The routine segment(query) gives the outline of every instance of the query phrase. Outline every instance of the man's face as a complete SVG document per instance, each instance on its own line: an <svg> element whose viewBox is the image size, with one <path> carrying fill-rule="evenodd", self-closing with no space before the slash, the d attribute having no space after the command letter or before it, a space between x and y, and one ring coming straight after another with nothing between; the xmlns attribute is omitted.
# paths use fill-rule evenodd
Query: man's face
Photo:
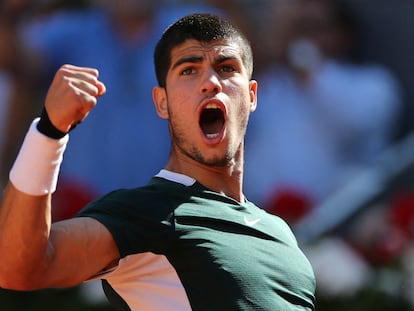
<svg viewBox="0 0 414 311"><path fill-rule="evenodd" d="M171 51L171 62L166 81L165 98L166 112L162 117L169 119L169 125L172 138L172 144L175 151L203 164L211 166L226 166L233 162L235 156L243 147L244 137L250 112L256 108L256 95L257 83L250 80L242 61L240 47L235 43L224 41L204 43L194 40L188 40Z"/></svg>

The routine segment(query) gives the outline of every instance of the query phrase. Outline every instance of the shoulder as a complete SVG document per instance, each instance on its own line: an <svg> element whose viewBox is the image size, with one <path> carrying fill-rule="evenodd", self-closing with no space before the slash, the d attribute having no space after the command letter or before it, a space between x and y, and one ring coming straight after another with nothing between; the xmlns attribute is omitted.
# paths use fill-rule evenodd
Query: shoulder
<svg viewBox="0 0 414 311"><path fill-rule="evenodd" d="M169 202L168 189L164 188L157 184L149 184L143 187L128 189L121 189L113 191L101 197L87 205L81 212L79 215L93 213L104 213L113 217L129 219L133 219L137 217L144 218L151 218L155 219L164 217L159 214L172 211L168 209L171 205Z"/></svg>
<svg viewBox="0 0 414 311"><path fill-rule="evenodd" d="M114 238L120 251L121 257L135 253L140 253L149 251L154 252L163 252L174 233L174 213L175 209L179 203L180 196L175 195L181 192L177 189L180 185L157 178L153 178L149 184L143 187L131 189L121 189L111 192L87 205L77 216L80 217L89 217L94 219L103 224L110 232Z"/></svg>

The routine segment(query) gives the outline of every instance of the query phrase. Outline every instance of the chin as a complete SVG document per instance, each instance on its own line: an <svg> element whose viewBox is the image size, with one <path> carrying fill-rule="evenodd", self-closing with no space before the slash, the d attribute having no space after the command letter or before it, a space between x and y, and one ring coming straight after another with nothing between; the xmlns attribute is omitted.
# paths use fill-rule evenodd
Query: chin
<svg viewBox="0 0 414 311"><path fill-rule="evenodd" d="M227 167L234 163L234 157L231 157L226 154L226 155L215 156L208 158L205 157L204 160L205 164L212 167Z"/></svg>

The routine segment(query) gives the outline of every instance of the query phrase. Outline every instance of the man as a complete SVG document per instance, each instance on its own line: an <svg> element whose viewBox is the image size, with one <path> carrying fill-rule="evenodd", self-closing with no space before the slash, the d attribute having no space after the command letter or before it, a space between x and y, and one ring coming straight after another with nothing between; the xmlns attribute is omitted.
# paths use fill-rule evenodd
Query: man
<svg viewBox="0 0 414 311"><path fill-rule="evenodd" d="M154 55L158 85L153 90L153 99L158 116L168 120L171 139L171 151L166 167L144 187L115 191L91 203L75 218L50 225L50 197L55 188L59 166L68 138L68 131L85 119L97 102L97 98L105 93L105 86L98 79L98 72L94 69L65 65L59 69L49 90L41 118L33 122L10 174L10 182L5 191L0 214L0 286L20 290L75 285L89 279L103 279L103 285L109 300L121 310L313 310L315 282L310 264L300 250L292 233L282 220L263 211L247 200L242 193L244 137L250 113L256 109L257 82L251 79L253 65L251 49L245 37L223 18L206 14L194 14L181 19L168 28L157 45Z"/></svg>

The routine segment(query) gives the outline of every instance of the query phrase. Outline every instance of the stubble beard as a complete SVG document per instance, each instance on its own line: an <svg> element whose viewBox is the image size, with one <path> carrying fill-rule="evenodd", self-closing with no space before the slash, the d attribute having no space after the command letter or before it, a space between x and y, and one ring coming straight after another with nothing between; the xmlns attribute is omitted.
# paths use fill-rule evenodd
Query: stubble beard
<svg viewBox="0 0 414 311"><path fill-rule="evenodd" d="M229 165L234 162L234 153L233 156L229 150L222 156L216 156L210 159L207 159L200 149L195 145L190 143L186 140L184 135L170 124L169 126L173 144L178 148L180 152L196 162L206 166L213 167L225 167Z"/></svg>
<svg viewBox="0 0 414 311"><path fill-rule="evenodd" d="M199 163L210 167L225 167L229 166L229 164L233 162L233 157L227 152L221 157L216 156L211 159L206 159L198 148L194 146L192 146L191 151L187 153L187 157L188 156Z"/></svg>

